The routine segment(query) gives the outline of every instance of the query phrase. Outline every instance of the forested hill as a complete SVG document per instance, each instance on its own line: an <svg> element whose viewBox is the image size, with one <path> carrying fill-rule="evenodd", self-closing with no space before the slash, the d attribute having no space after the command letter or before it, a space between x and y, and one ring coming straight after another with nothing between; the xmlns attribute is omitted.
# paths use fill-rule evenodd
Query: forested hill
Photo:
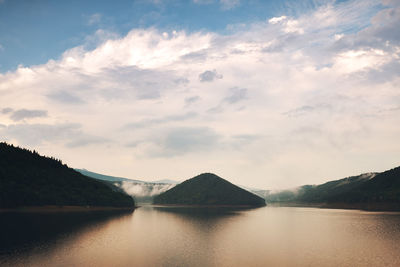
<svg viewBox="0 0 400 267"><path fill-rule="evenodd" d="M374 210L400 210L400 167L399 167L380 173L367 173L338 180L332 181L319 185L307 185L300 187L295 190L287 190L267 195L266 198L267 202L292 203L301 203L305 204L310 203L324 203L330 207L350 207Z"/></svg>
<svg viewBox="0 0 400 267"><path fill-rule="evenodd" d="M154 204L190 205L197 205L216 206L220 205L237 206L265 206L265 200L262 198L239 187L231 183L212 173L204 173L181 183L154 198Z"/></svg>
<svg viewBox="0 0 400 267"><path fill-rule="evenodd" d="M70 206L93 206L116 207L134 207L135 205L133 198L121 192L114 191L108 186L103 183L87 177L70 168L59 160L52 158L39 155L37 152L13 146L3 142L0 145L0 208L8 208L24 206L42 206L47 205Z"/></svg>

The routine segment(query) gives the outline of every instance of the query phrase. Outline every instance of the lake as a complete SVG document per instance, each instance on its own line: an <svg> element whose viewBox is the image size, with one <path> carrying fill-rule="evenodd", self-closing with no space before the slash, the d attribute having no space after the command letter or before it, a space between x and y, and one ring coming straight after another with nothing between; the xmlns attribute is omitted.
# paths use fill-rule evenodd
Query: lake
<svg viewBox="0 0 400 267"><path fill-rule="evenodd" d="M309 208L277 207L268 207L246 210L238 210L230 208L188 208L143 206L132 212L125 213L117 212L12 213L0 213L0 231L1 235L0 266L400 266L400 213L380 212L366 212L354 210L344 210Z"/></svg>

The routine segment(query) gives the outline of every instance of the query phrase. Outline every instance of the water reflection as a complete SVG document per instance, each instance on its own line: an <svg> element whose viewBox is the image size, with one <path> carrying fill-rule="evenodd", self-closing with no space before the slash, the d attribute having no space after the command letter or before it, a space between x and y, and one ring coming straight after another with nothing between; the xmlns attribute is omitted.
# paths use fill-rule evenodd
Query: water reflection
<svg viewBox="0 0 400 267"><path fill-rule="evenodd" d="M236 216L240 215L244 211L248 211L254 209L254 208L227 207L185 207L163 206L155 206L151 207L156 211L165 212L177 215L188 218L205 219L205 220L223 218L232 216Z"/></svg>
<svg viewBox="0 0 400 267"><path fill-rule="evenodd" d="M65 241L79 235L81 233L87 231L91 228L100 227L110 221L122 216L129 216L133 211L123 211L119 210L117 211L60 212L4 212L0 213L0 234L1 238L0 247L0 260L13 254L19 254L24 253L27 255L36 253L39 251L42 253L48 253L52 250L54 250Z"/></svg>
<svg viewBox="0 0 400 267"><path fill-rule="evenodd" d="M66 226L77 220L69 218L70 214L58 218L40 217L35 219L22 217L16 218L15 233L24 228L27 235L36 236L31 249L16 253L5 253L0 256L0 265L13 266L176 266L400 266L400 213L369 213L351 210L326 210L310 208L282 208L266 207L250 210L224 208L220 209L161 207L143 206L131 214L125 215L90 217L83 218L74 226ZM10 252L9 246L16 248L26 242L24 241L7 241L2 250ZM34 224L46 224L41 227L27 228L28 221ZM42 239L44 234L52 237ZM55 224L64 225L53 228ZM60 227L64 230L56 230Z"/></svg>

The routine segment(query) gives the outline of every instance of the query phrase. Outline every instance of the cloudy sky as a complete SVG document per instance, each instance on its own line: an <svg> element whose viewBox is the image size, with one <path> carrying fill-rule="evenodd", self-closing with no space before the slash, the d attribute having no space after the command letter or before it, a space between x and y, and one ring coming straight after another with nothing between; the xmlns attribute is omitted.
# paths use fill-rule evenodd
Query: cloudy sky
<svg viewBox="0 0 400 267"><path fill-rule="evenodd" d="M43 154L60 158L70 166L106 174L145 180L170 179L183 180L203 172L213 172L237 184L268 189L288 188L304 184L313 184L371 171L382 171L400 165L400 0L307 0L303 1L223 0L179 0L97 1L46 1L0 0L0 140L36 150Z"/></svg>

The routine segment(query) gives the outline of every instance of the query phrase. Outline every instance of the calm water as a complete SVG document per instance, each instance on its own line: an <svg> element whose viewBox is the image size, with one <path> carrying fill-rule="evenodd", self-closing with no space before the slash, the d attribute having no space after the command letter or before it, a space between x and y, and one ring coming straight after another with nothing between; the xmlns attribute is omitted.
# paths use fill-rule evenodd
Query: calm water
<svg viewBox="0 0 400 267"><path fill-rule="evenodd" d="M400 266L400 213L376 213L359 211L300 208L268 207L250 210L162 208L144 206L131 213L110 213L92 212L88 213L34 214L0 214L0 265L9 266Z"/></svg>

